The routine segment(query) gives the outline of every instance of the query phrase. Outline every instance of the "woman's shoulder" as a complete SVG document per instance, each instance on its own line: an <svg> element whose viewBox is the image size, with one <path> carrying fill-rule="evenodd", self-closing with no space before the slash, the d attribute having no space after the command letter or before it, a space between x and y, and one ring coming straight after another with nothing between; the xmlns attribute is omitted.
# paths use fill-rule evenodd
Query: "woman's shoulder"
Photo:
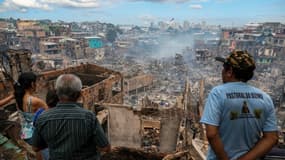
<svg viewBox="0 0 285 160"><path fill-rule="evenodd" d="M46 103L45 102L45 101L38 97L32 96L30 96L33 108L36 110L40 109L38 108L43 108L47 109L48 108Z"/></svg>

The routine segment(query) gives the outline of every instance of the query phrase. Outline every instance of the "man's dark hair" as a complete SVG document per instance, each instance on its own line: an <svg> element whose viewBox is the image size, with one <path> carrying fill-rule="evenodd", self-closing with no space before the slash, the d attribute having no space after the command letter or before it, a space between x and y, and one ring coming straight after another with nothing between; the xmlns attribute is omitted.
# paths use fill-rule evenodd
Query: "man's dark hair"
<svg viewBox="0 0 285 160"><path fill-rule="evenodd" d="M255 67L248 68L246 69L242 69L236 68L227 63L223 63L225 64L223 66L225 70L229 70L231 68L233 72L233 73L235 76L235 78L243 82L247 82L248 81L253 77L254 73L254 71Z"/></svg>
<svg viewBox="0 0 285 160"><path fill-rule="evenodd" d="M46 102L49 108L52 108L56 106L59 101L59 99L56 93L56 90L52 89L50 91L49 89L46 95Z"/></svg>
<svg viewBox="0 0 285 160"><path fill-rule="evenodd" d="M224 63L224 66L225 70L232 68L233 73L235 76L235 78L241 81L246 82L252 78L253 77L255 68L256 68L254 58L246 51L239 50L235 50L231 52L227 58L217 57L216 56L216 60Z"/></svg>
<svg viewBox="0 0 285 160"><path fill-rule="evenodd" d="M239 69L233 68L233 72L235 76L238 80L241 80L242 82L246 82L252 78L254 74L254 70L250 69L245 70L241 70Z"/></svg>

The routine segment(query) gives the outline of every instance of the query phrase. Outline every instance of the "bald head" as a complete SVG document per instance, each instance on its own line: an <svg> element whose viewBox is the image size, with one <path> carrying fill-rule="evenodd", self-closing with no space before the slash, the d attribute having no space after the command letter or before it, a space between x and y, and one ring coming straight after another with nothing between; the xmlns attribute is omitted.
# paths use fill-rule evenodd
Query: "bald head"
<svg viewBox="0 0 285 160"><path fill-rule="evenodd" d="M80 93L82 88L82 83L80 79L80 78L75 75L71 74L65 74L61 75L57 78L55 86L56 92L60 100L77 101L77 99L80 97Z"/></svg>

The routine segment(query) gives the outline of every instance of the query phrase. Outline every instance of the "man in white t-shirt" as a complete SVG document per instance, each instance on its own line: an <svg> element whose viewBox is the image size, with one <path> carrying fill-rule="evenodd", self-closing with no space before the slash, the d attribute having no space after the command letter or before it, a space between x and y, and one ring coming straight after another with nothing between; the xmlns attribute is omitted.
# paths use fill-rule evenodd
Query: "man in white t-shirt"
<svg viewBox="0 0 285 160"><path fill-rule="evenodd" d="M253 77L255 67L255 63L253 57L245 51L234 51L226 58L217 57L216 60L223 62L223 67L222 74L223 84L213 88L209 94L206 102L203 115L200 122L206 125L206 134L210 145L207 157L208 160L255 160L265 155L278 141L277 125L274 106L271 97L261 90L245 83Z"/></svg>

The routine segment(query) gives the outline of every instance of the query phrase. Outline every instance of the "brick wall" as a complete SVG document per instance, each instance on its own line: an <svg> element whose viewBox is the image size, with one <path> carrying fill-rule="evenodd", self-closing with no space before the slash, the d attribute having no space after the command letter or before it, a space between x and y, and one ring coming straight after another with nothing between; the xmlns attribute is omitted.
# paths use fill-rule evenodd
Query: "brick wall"
<svg viewBox="0 0 285 160"><path fill-rule="evenodd" d="M94 111L94 103L101 102L121 104L123 103L123 92L118 93L113 96L112 87L114 83L122 81L122 77L120 73L92 64L81 64L81 65L64 69L59 70L55 70L41 73L38 81L38 85L37 87L41 89L38 93L39 97L44 98L46 93L48 89L54 87L54 83L56 79L59 75L67 73L71 73L75 74L81 78L83 85L82 93L82 97L84 108ZM99 91L103 91L104 93L99 93ZM99 98L99 94L103 97Z"/></svg>
<svg viewBox="0 0 285 160"><path fill-rule="evenodd" d="M153 81L154 79L152 75L150 75L144 74L146 75L141 75L133 77L129 79L126 79L125 82L126 82L124 87L126 92L128 91L132 91L136 89L139 89L140 88L149 86L153 84Z"/></svg>

